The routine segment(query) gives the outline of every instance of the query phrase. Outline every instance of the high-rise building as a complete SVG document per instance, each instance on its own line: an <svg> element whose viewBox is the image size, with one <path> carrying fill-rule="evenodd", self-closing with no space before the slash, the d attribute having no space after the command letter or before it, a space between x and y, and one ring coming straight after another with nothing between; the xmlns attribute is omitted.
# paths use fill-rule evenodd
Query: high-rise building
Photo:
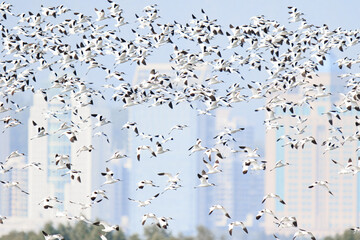
<svg viewBox="0 0 360 240"><path fill-rule="evenodd" d="M342 232L347 228L359 225L360 199L360 176L344 175L338 175L340 167L333 163L332 159L343 164L351 157L357 165L357 141L347 142L344 145L340 144L343 140L341 136L351 136L357 131L354 123L356 112L350 111L341 114L341 121L334 117L333 128L329 123L325 113L331 110L337 99L332 96L321 98L310 104L312 109L308 106L295 108L296 114L308 119L302 126L306 128L304 133L297 136L292 126L296 125L297 120L286 113L276 112L282 119L280 123L284 126L276 130L269 130L266 134L266 158L269 167L274 166L276 161L282 160L290 163L290 165L273 171L266 171L265 192L278 194L285 200L286 206L272 199L266 201L266 208L272 209L279 218L285 216L295 216L298 221L298 226L311 232L318 238ZM287 134L299 139L311 136L315 138L317 145L306 143L303 148L294 149L289 145L283 146L288 142L287 138L277 141L281 136ZM267 233L292 234L295 230L284 229L280 231L271 216L265 216L265 228ZM324 85L330 92L336 85L331 82L331 73L322 73L313 79L314 83ZM333 138L333 142L338 148L334 150L326 151L327 145L322 146L322 142L332 136L337 136L338 142ZM320 187L310 188L307 187L316 181L328 181L330 189L334 196L328 193L327 189ZM290 93L284 96L287 100L301 100L305 93L300 89L296 92ZM341 127L342 134L338 131L337 127Z"/></svg>
<svg viewBox="0 0 360 240"><path fill-rule="evenodd" d="M56 211L66 211L70 216L82 214L86 217L90 219L100 218L107 221L113 220L114 211L103 211L106 203L108 207L116 205L113 197L114 193L114 186L104 186L102 188L109 192L109 199L108 203L102 202L95 204L91 207L84 209L79 205L70 202L89 204L91 203L89 195L94 190L99 189L101 185L105 180L100 173L105 171L106 165L105 163L106 157L111 155L111 147L105 138L94 136L97 131L102 131L110 133L110 124L99 127L94 127L94 123L98 120L89 116L94 112L108 116L108 112L105 108L100 110L91 106L81 107L78 111L76 116L73 114L66 114L60 117L61 121L56 118L47 118L43 115L57 110L61 107L55 104L46 102L41 94L34 94L34 105L30 108L29 129L29 134L30 138L36 135L37 127L43 126L50 135L43 137L29 140L29 162L38 162L42 165L43 171L33 168L29 168L29 219L38 219L39 225L51 219L53 222ZM80 171L81 183L76 180L71 180L69 174L65 175L69 169L63 169L59 170L55 163L55 154L69 155L72 169ZM66 136L61 136L60 133L54 134L57 130L63 121L70 122L70 119L75 125L81 124L81 129L76 134L77 140L72 144ZM56 197L63 203L59 203L52 209L45 209L39 203L48 196ZM94 148L91 152L78 150L84 146L90 146L91 144ZM87 123L80 123L79 116L86 120ZM33 126L32 121L36 122L37 126Z"/></svg>
<svg viewBox="0 0 360 240"><path fill-rule="evenodd" d="M198 218L197 208L198 202L198 194L201 194L203 189L193 189L199 182L197 176L202 157L195 153L189 156L189 147L195 144L197 138L205 139L205 134L210 134L208 130L212 128L209 125L212 120L203 116L197 116L197 111L191 108L186 101L177 105L173 102L173 110L166 104L154 107L150 104L143 104L128 108L129 122L136 122L140 133L155 135L160 134L166 137L173 137L174 140L164 143L162 148L172 150L152 158L148 151L142 151L140 162L136 158L136 150L139 145L150 145L155 151L156 147L156 137L152 142L148 139L143 139L130 130L124 130L129 132L129 154L131 158L128 165L130 179L128 196L133 199L142 200L148 199L160 192L167 186L168 177L156 175L161 172L167 172L173 174L179 173L182 187L174 191L170 190L158 196L149 206L139 208L137 203L129 201L129 225L131 233L141 233L143 228L141 224L141 218L143 214L152 212L159 216L171 217L175 220L169 221L169 227L175 233L181 232L186 235L194 233L197 225L201 224ZM138 84L143 81L148 79L150 71L154 69L162 74L174 75L170 64L149 64L137 68L134 79L133 84ZM142 190L136 190L138 182L147 179L152 179L159 188L146 187ZM197 70L197 75L200 81L205 79L207 71L205 66ZM181 131L175 130L169 134L171 128L178 124L185 124L190 126Z"/></svg>
<svg viewBox="0 0 360 240"><path fill-rule="evenodd" d="M261 202L264 192L264 172L249 171L246 175L242 173L243 162L245 159L245 154L230 152L231 148L236 149L240 146L248 146L254 148L260 146L254 146L253 126L245 122L237 113L231 109L220 109L216 111L216 122L213 135L208 141L214 143L213 136L223 131L226 127L231 129L244 128L246 129L235 134L230 138L234 137L236 142L230 140L227 146L218 145L217 147L225 158L222 161L220 158L220 167L222 173L211 175L209 178L216 183L216 188L208 189L210 201L208 201L207 212L203 210L203 218L206 219L206 226L218 235L223 235L229 223L236 220L243 221L246 225L250 232L262 230L259 225L254 223L253 219L255 218L256 210L261 208ZM208 211L211 205L219 204L225 207L232 219L226 218L222 212L215 212L210 216L208 216ZM234 236L238 233L234 231Z"/></svg>

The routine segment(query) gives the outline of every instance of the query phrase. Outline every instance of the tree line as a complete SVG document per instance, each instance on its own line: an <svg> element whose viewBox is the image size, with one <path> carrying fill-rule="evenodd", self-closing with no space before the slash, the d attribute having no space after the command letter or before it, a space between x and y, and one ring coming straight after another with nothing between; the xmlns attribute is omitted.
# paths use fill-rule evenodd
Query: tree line
<svg viewBox="0 0 360 240"><path fill-rule="evenodd" d="M138 234L134 234L127 237L121 229L116 232L106 233L106 234L102 232L102 227L87 224L83 222L79 222L74 225L69 224L60 224L56 227L50 222L45 225L41 231L35 232L33 231L29 232L17 231L13 231L6 235L0 237L0 240L44 240L44 237L42 231L44 231L49 234L60 234L67 240L99 240L101 235L104 234L108 240L196 240L216 240L215 235L209 230L206 227L200 226L197 227L197 232L196 236L185 236L180 233L176 236L171 233L171 232L161 229L154 225L148 226L144 228L144 233L142 237Z"/></svg>

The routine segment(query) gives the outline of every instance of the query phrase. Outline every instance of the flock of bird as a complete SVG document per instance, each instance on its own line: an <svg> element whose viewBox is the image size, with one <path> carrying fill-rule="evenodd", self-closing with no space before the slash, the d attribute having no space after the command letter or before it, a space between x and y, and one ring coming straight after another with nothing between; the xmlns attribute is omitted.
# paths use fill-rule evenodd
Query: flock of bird
<svg viewBox="0 0 360 240"><path fill-rule="evenodd" d="M264 124L266 131L277 130L282 127L282 116L277 113L277 108L297 120L294 134L281 136L278 141L282 140L293 149L302 149L311 143L316 145L323 140L306 135L306 118L295 114L297 108L306 107L312 108L312 103L333 95L325 85L313 83L317 72L331 51L345 52L349 48L357 45L360 37L357 30L331 29L326 25L316 26L309 24L296 7L289 7L289 27L261 15L250 18L250 24L238 26L221 26L201 9L201 17L193 15L188 23L160 23L160 10L156 4L146 6L140 14L135 14L135 19L124 19L122 6L112 0L107 0L108 7L104 9L95 8L92 16L62 6L48 7L42 6L39 12L15 13L11 4L4 2L0 4L0 24L2 52L0 80L1 96L0 111L4 125L3 132L23 124L15 117L28 108L15 102L15 97L25 92L40 94L46 102L61 105L57 110L44 112L44 119L53 119L59 122L59 129L52 133L32 120L33 127L37 129L36 135L30 137L30 141L56 134L60 138L66 137L70 144L77 142L79 132L91 129L97 132L93 135L102 137L110 144L109 136L101 130L103 125L114 124L103 115L93 114L87 117L80 114L80 109L98 102L107 100L115 102L121 110L142 104L151 107L166 106L175 111L178 104L186 104L200 115L215 116L217 108L230 108L237 103L264 100L264 106L254 110L267 112ZM252 146L231 147L236 144L237 132L246 131L246 128L226 129L214 136L214 146L203 146L200 138L188 150L189 155L198 154L205 170L197 174L199 181L198 185L194 184L194 189L216 186L210 180L211 174L226 174L220 166L227 156L218 147L226 148L233 154L242 153L244 158L243 165L243 174L253 171L263 171L267 169L266 163ZM348 142L360 140L360 130L350 136L344 136L341 127L336 125L343 114L349 111L360 111L358 85L359 73L347 73L338 76L346 81L346 92L338 94L341 99L330 111L322 113L327 120L333 136L322 143L326 148L324 152L336 150ZM145 151L153 158L172 150L165 147L168 141L176 141L172 134L190 127L180 123L169 130L168 136L147 134L136 122L128 122L121 127L131 132L150 144L138 146L136 150L137 161L143 161ZM173 76L152 69L143 81L133 84L127 79L124 70L129 64L146 65L158 49L170 45L173 50L169 57L172 68ZM71 202L83 209L89 208L107 198L103 185L117 184L121 181L108 166L105 172L99 172L105 179L100 188L89 193L89 203ZM315 238L311 232L299 227L295 216L286 216L279 219L272 210L266 208L258 212L256 219L260 219L264 213L273 216L279 228L295 228L294 239L301 236ZM81 171L73 168L70 156L58 153L54 156L53 163L63 176L69 175L72 181L82 182ZM165 189L145 200L128 199L145 208L161 194L183 187L178 173L159 172L158 176L167 176L168 184ZM102 221L94 223L83 216L73 216L59 212L56 216L102 226L101 239L106 239L106 233L119 230L119 225L112 225ZM150 220L160 228L168 229L171 218L149 213L142 216L141 225ZM357 174L360 167L350 159L345 166L333 159L333 163L341 167L339 174ZM12 159L25 156L20 150L14 150L0 166L2 175L13 170L7 165ZM54 208L63 201L54 196L48 196L39 203L45 210ZM359 58L345 57L336 61L338 68L350 68L360 62ZM38 88L38 75L46 70L53 78L48 88ZM247 81L244 70L260 71L267 74L262 81ZM94 71L102 72L101 88L85 80L85 76ZM202 82L198 82L197 69L202 66L210 67L212 76ZM304 89L303 99L294 101L281 96L299 89ZM247 235L248 231L243 221L235 220L228 224L228 231L231 236L235 227L240 226ZM151 179L139 181L136 191L148 187L159 188ZM0 181L6 188L17 188L25 194L32 194L23 190L19 182ZM317 180L308 188L323 187L332 195L327 180ZM106 159L104 164L114 160L128 158L127 154L117 151ZM227 219L232 218L222 205L214 204L209 211L209 216L214 211L222 211ZM275 193L270 193L263 197L262 203L273 198L285 205L285 200ZM94 147L90 145L77 149L76 155L93 151ZM45 171L39 162L27 163L23 168L34 168ZM45 239L64 239L60 234L52 235L42 231ZM121 33L126 28L131 28L133 38L125 39ZM270 170L288 166L288 162L278 161ZM71 114L77 121L63 120L65 114ZM192 49L182 49L183 42L195 45ZM112 91L111 99L106 99L104 91ZM353 122L359 130L360 122L357 116ZM1 216L0 223L6 222L6 216Z"/></svg>

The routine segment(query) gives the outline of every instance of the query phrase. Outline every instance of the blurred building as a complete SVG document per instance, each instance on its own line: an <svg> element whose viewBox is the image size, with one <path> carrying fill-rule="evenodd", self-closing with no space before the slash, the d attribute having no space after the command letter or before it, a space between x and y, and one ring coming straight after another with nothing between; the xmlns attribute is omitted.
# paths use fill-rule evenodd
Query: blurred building
<svg viewBox="0 0 360 240"><path fill-rule="evenodd" d="M232 129L244 127L246 130L235 133L233 136L227 138L235 138L236 142L232 141L226 146L216 145L226 159L220 160L220 168L224 173L211 175L209 178L213 179L217 186L213 188L210 195L211 200L207 210L213 205L219 204L225 207L232 219L226 218L222 212L215 212L210 216L204 216L207 220L207 226L220 235L224 234L224 229L227 229L228 224L233 221L243 221L251 232L262 232L263 230L260 225L253 221L255 219L256 209L261 209L261 200L264 194L264 171L250 171L246 174L242 173L243 160L246 160L246 154L240 153L232 153L229 149L238 149L238 146L248 146L252 148L259 147L254 145L254 133L253 126L249 125L243 121L239 114L231 109L219 109L216 113L216 124L214 130L213 136L223 131L225 127ZM234 236L241 236L243 232L234 231Z"/></svg>
<svg viewBox="0 0 360 240"><path fill-rule="evenodd" d="M94 113L103 115L105 118L110 119L110 111L91 106L81 107L76 114L65 114L54 117L47 118L45 114L50 114L59 110L64 106L54 103L49 103L44 100L42 94L34 94L34 103L30 110L29 127L29 139L37 134L37 127L44 126L49 135L44 137L29 140L29 162L40 162L44 171L34 168L29 168L29 212L28 217L31 219L38 219L40 225L50 220L54 221L57 212L65 212L70 216L79 216L80 214L90 219L98 218L112 223L117 216L115 211L105 211L103 210L117 206L115 195L116 188L115 185L100 187L105 179L100 173L105 172L106 166L115 171L111 164L106 164L106 159L111 157L111 142L106 140L111 139L111 124L99 127L93 127L97 121L94 117L89 116ZM71 180L69 174L65 175L69 169L58 169L55 163L55 154L62 154L70 156L71 168L81 172L81 184L76 180ZM60 135L64 130L56 132L64 121L70 123L70 121L75 125L80 125L83 130L76 133L77 141L71 143L67 137ZM91 204L90 198L88 197L91 192L98 189L105 189L110 200L105 200L90 207L85 208L77 203ZM53 209L45 209L39 203L48 196L57 197L62 203L56 203ZM94 148L91 152L85 151L78 151L84 146L90 146L91 144ZM98 132L104 132L107 136L102 135L98 136L94 134ZM81 115L81 119L86 119L85 123L79 120ZM33 126L32 121L36 122L37 126ZM71 130L78 129L74 125Z"/></svg>
<svg viewBox="0 0 360 240"><path fill-rule="evenodd" d="M333 108L332 104L338 100L332 97L323 97L310 104L312 109L308 106L296 108L295 113L308 120L300 126L306 127L305 133L295 136L295 130L290 126L295 126L297 120L286 113L282 113L282 109L277 109L277 114L283 118L278 122L284 126L276 130L269 130L266 134L266 159L270 168L274 166L276 161L282 160L291 164L285 167L266 172L265 183L265 193L277 193L284 199L286 205L280 204L277 200L271 199L266 201L265 207L273 210L279 219L284 216L293 216L297 218L299 227L312 232L318 238L342 232L347 228L359 225L360 201L360 177L356 175L339 175L340 167L331 161L333 159L344 165L351 157L357 165L357 141L347 142L342 146L342 135L346 137L352 135L356 132L355 119L356 112L350 111L341 114L341 121L334 117L334 128L330 125L327 118L324 114ZM286 134L299 139L312 136L316 139L317 146L309 142L305 144L304 148L292 149L290 145L282 146L288 142L287 138L277 141L277 139ZM274 223L274 219L270 216L265 216L265 223L266 234L278 233L283 234L293 234L295 229L279 229ZM323 73L313 79L314 83L324 85L330 93L339 86L331 81L332 75L328 73ZM322 146L323 141L334 135L340 141L332 141L338 148L330 151L326 151L327 145ZM330 195L327 190L321 187L308 188L312 183L318 181L329 181L329 186L334 195ZM287 94L283 98L295 100L301 100L305 94L300 88L299 91ZM342 134L335 128L341 128Z"/></svg>
<svg viewBox="0 0 360 240"><path fill-rule="evenodd" d="M135 106L128 108L129 121L137 123L139 133L154 135L161 134L166 138L171 137L174 139L163 144L163 148L172 150L153 158L148 151L142 151L140 162L136 158L136 150L139 145L149 145L152 149L156 150L156 141L163 141L155 138L151 141L135 134L132 130L123 130L129 132L129 154L131 157L127 165L130 177L129 182L129 191L127 196L134 199L143 201L150 198L156 194L163 191L167 185L168 180L166 176L158 176L157 174L161 172L167 172L173 174L179 173L182 187L176 190L169 190L160 195L148 206L139 208L136 202L129 201L129 221L130 233L140 233L144 230L141 224L142 215L146 213L154 213L158 216L172 217L175 220L169 221L169 227L175 233L181 233L188 235L195 233L197 225L204 224L198 214L200 204L205 208L205 213L208 213L207 204L199 203L200 199L208 200L200 196L207 194L205 189L193 189L199 182L197 175L201 164L203 166L201 153L195 153L190 156L188 149L196 143L197 138L203 139L203 146L206 146L206 139L213 135L211 129L214 120L204 116L197 116L197 111L191 108L187 102L182 102L177 105L173 101L173 110L166 104L159 106L151 106L152 100L148 103ZM175 77L170 64L147 64L149 65L137 67L133 82L134 85L148 80L150 71L154 69L160 73ZM150 179L160 188L146 186L143 190L136 190L138 181ZM203 81L207 73L207 68L205 66L195 70L199 81ZM171 128L178 124L185 124L190 127L183 130L174 130L169 134Z"/></svg>
<svg viewBox="0 0 360 240"><path fill-rule="evenodd" d="M18 120L23 123L15 127L5 128L6 124L2 124L0 146L0 161L3 165L4 169L8 169L13 168L9 171L0 175L0 180L5 181L17 181L21 183L21 188L27 191L27 183L28 179L27 170L22 168L25 166L27 157L27 151L26 147L27 143L27 128L26 123L28 116L28 110L23 110L25 111L12 115ZM13 188L5 188L4 186L0 186L0 215L11 217L27 217L27 204L28 196L20 191L19 189ZM6 161L6 159L10 154L12 152L17 150L26 156L16 158ZM16 101L20 105L25 103L27 98L25 93L24 98ZM2 118L11 114L9 112L0 113ZM6 108L10 108L14 109L14 105L10 104L5 104Z"/></svg>

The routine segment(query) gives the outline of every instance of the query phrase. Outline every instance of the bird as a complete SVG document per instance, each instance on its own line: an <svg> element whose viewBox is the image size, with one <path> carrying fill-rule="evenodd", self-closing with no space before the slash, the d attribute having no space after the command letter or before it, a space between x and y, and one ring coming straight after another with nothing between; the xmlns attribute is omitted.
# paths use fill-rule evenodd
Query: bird
<svg viewBox="0 0 360 240"><path fill-rule="evenodd" d="M61 203L63 202L59 201L57 197L55 197L49 196L41 200L38 204L39 205L43 205L43 208L46 209L53 208L55 203Z"/></svg>
<svg viewBox="0 0 360 240"><path fill-rule="evenodd" d="M5 223L3 221L8 218L5 216L1 216L0 214L0 224L1 224Z"/></svg>
<svg viewBox="0 0 360 240"><path fill-rule="evenodd" d="M360 227L354 227L350 228L350 230L356 232L354 233L359 232L360 232Z"/></svg>
<svg viewBox="0 0 360 240"><path fill-rule="evenodd" d="M43 169L41 167L41 163L36 162L33 162L29 163L22 167L22 169L24 169L30 167L34 167L38 169L39 170L43 171Z"/></svg>
<svg viewBox="0 0 360 240"><path fill-rule="evenodd" d="M168 220L172 220L172 218L170 217L158 217L157 219L157 223L156 225L160 228L167 229L168 227Z"/></svg>
<svg viewBox="0 0 360 240"><path fill-rule="evenodd" d="M282 160L280 160L276 162L274 168L270 169L270 171L273 171L274 169L284 167L289 165L291 164L287 162L283 162Z"/></svg>
<svg viewBox="0 0 360 240"><path fill-rule="evenodd" d="M144 214L142 218L141 223L143 225L146 223L147 219L152 219L157 222L158 220L155 214L151 213L146 213L148 214Z"/></svg>
<svg viewBox="0 0 360 240"><path fill-rule="evenodd" d="M150 202L159 196L159 193L157 193L157 194L150 198L144 201L137 200L130 198L127 199L135 202L137 202L139 207L144 207L152 203Z"/></svg>
<svg viewBox="0 0 360 240"><path fill-rule="evenodd" d="M111 159L106 160L106 162L110 162L110 161L123 158L127 158L128 156L126 154L122 154L120 151L116 151L110 158Z"/></svg>
<svg viewBox="0 0 360 240"><path fill-rule="evenodd" d="M64 240L65 238L60 234L52 234L52 235L47 233L44 231L42 231L43 237L44 235L45 240Z"/></svg>
<svg viewBox="0 0 360 240"><path fill-rule="evenodd" d="M139 182L138 181L137 188L136 190L141 189L142 189L146 186L144 185L149 185L153 187L160 187L156 185L155 185L152 180L143 180Z"/></svg>
<svg viewBox="0 0 360 240"><path fill-rule="evenodd" d="M19 151L17 150L12 152L11 152L9 156L7 157L5 162L7 162L11 159L25 156L25 154L23 153L19 153Z"/></svg>
<svg viewBox="0 0 360 240"><path fill-rule="evenodd" d="M205 187L216 186L214 183L209 183L208 180L208 176L204 170L203 170L201 174L197 174L198 177L200 181L200 184L194 187L195 188Z"/></svg>
<svg viewBox="0 0 360 240"><path fill-rule="evenodd" d="M178 124L174 126L170 129L170 130L168 134L170 135L172 131L177 130L185 130L183 129L189 127L189 126L185 124L181 125L182 124Z"/></svg>
<svg viewBox="0 0 360 240"><path fill-rule="evenodd" d="M233 221L235 222L230 222L232 223L228 224L228 229L230 236L232 236L233 228L236 226L241 226L244 232L248 234L248 231L244 223L240 221Z"/></svg>
<svg viewBox="0 0 360 240"><path fill-rule="evenodd" d="M180 182L179 173L177 173L174 175L170 173L169 173L162 172L157 174L160 176L167 176L168 178L168 182L178 184L176 183Z"/></svg>
<svg viewBox="0 0 360 240"><path fill-rule="evenodd" d="M60 176L64 176L69 174L70 175L70 179L72 180L76 180L75 179L80 183L81 183L81 179L80 174L81 176L81 171L73 169L68 170L66 173L65 173Z"/></svg>
<svg viewBox="0 0 360 240"><path fill-rule="evenodd" d="M268 193L270 194L265 195L262 201L263 204L267 199L271 198L275 198L279 200L279 202L285 205L286 204L282 198L278 195L273 193Z"/></svg>
<svg viewBox="0 0 360 240"><path fill-rule="evenodd" d="M102 172L101 174L103 177L104 175L106 179L105 182L100 186L103 186L109 184L113 184L122 180L118 179L114 179L114 172L112 171L108 168L106 168L106 172Z"/></svg>
<svg viewBox="0 0 360 240"><path fill-rule="evenodd" d="M106 195L106 191L104 190L98 189L100 190L96 190L94 191L89 195L86 197L90 197L91 201L95 201L98 197L98 196L102 196L103 198L108 199L108 197Z"/></svg>
<svg viewBox="0 0 360 240"><path fill-rule="evenodd" d="M103 226L102 232L108 233L114 231L119 231L120 229L119 225L110 225L103 221L97 221L93 223L93 225L100 226L100 225Z"/></svg>
<svg viewBox="0 0 360 240"><path fill-rule="evenodd" d="M356 166L354 166L351 158L349 158L346 166L343 165L336 161L332 159L332 162L341 167L340 172L339 170L338 174L355 174L360 171L360 167Z"/></svg>
<svg viewBox="0 0 360 240"><path fill-rule="evenodd" d="M78 140L77 139L76 135L77 131L76 130L72 131L73 130L68 130L64 132L59 135L58 138L59 138L64 135L68 138L71 143L73 143Z"/></svg>
<svg viewBox="0 0 360 240"><path fill-rule="evenodd" d="M108 124L112 122L108 120L105 120L107 119L103 116L98 114L91 114L92 117L96 117L98 121L99 122L96 122L93 129L95 129L95 128L103 126Z"/></svg>
<svg viewBox="0 0 360 240"><path fill-rule="evenodd" d="M252 149L248 147L244 146L239 146L240 149L246 153L247 153L247 158L256 158L261 156L258 154L257 153L258 148Z"/></svg>
<svg viewBox="0 0 360 240"><path fill-rule="evenodd" d="M76 151L77 156L79 156L81 152L92 152L94 149L93 145L91 144L87 146L85 146L85 145L80 148Z"/></svg>
<svg viewBox="0 0 360 240"><path fill-rule="evenodd" d="M312 233L303 229L299 229L299 231L295 232L295 235L294 233L293 239L297 238L298 237L308 236L312 239L310 240L316 240L316 239Z"/></svg>
<svg viewBox="0 0 360 240"><path fill-rule="evenodd" d="M328 192L332 195L334 194L330 191L328 184L330 184L326 181L315 181L314 183L308 186L308 188L312 188L316 186L320 186L326 188Z"/></svg>
<svg viewBox="0 0 360 240"><path fill-rule="evenodd" d="M137 160L140 161L140 158L141 150L148 150L151 154L154 157L158 156L156 154L150 146L142 145L138 147L137 150Z"/></svg>
<svg viewBox="0 0 360 240"><path fill-rule="evenodd" d="M195 145L191 146L188 150L192 152L189 155L189 156L195 152L200 151L206 150L206 148L202 146L201 145L202 140L201 139L197 139L197 141Z"/></svg>
<svg viewBox="0 0 360 240"><path fill-rule="evenodd" d="M50 134L46 132L44 127L38 127L38 131L36 135L30 138L30 140L32 140L38 138L44 137L49 135Z"/></svg>
<svg viewBox="0 0 360 240"><path fill-rule="evenodd" d="M279 222L275 224L279 225L277 226L281 228L291 227L295 227L299 226L297 224L297 219L294 217L282 217L279 221Z"/></svg>
<svg viewBox="0 0 360 240"><path fill-rule="evenodd" d="M207 174L213 174L222 172L222 170L217 168L220 166L219 165L219 161L217 159L214 164L214 165L209 164L208 162L203 159L203 161L205 164L208 170L206 173Z"/></svg>
<svg viewBox="0 0 360 240"><path fill-rule="evenodd" d="M223 157L219 149L215 148L208 148L204 153L208 158L210 162L211 160L211 153L214 152L215 152L217 157L221 159L223 159Z"/></svg>
<svg viewBox="0 0 360 240"><path fill-rule="evenodd" d="M229 218L231 218L227 211L226 210L222 205L216 204L218 205L214 205L210 208L209 215L211 215L213 211L217 209L222 211L223 213L224 211L225 216Z"/></svg>
<svg viewBox="0 0 360 240"><path fill-rule="evenodd" d="M278 219L275 215L272 210L268 209L265 208L265 209L260 210L256 216L256 220L259 220L262 216L262 215L266 213L272 215L275 219L279 220Z"/></svg>
<svg viewBox="0 0 360 240"><path fill-rule="evenodd" d="M12 187L18 188L22 192L28 195L29 195L29 193L21 189L19 186L20 183L16 181L8 182L10 181L0 181L0 183L1 183L7 188L14 188Z"/></svg>
<svg viewBox="0 0 360 240"><path fill-rule="evenodd" d="M160 142L156 142L157 147L156 150L155 155L159 155L167 152L171 150L169 149L163 149L162 144Z"/></svg>

